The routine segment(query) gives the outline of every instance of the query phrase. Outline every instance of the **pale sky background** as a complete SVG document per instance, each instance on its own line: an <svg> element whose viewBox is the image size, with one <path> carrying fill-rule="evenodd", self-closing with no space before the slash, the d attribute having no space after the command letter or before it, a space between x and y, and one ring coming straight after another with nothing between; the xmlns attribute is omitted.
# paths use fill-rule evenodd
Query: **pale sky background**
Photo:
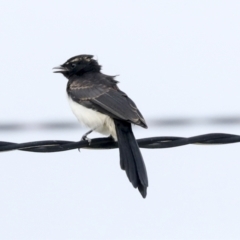
<svg viewBox="0 0 240 240"><path fill-rule="evenodd" d="M103 72L110 75L118 75L119 87L133 99L147 120L157 118L199 118L221 116L240 116L239 72L240 55L240 1L152 1L105 1L76 1L11 1L1 0L0 5L0 66L1 70L0 111L0 123L20 123L29 124L53 121L63 122L68 121L77 122L66 101L65 89L67 81L59 74L52 74L52 68L79 54L94 54L103 68ZM142 199L139 193L130 184L124 172L120 169L118 150L101 151L77 150L58 153L27 153L18 151L1 153L0 164L0 239L184 239L240 239L240 152L239 143L222 146L188 146L176 148L153 150L142 150L148 172L150 184L147 199ZM215 132L240 134L239 125L201 125L174 127L154 127L150 125L148 130L134 127L136 137L140 138L154 136L187 136ZM56 139L78 141L87 129L79 127L79 131L74 130L42 131L31 129L13 132L0 132L0 141L19 142Z"/></svg>

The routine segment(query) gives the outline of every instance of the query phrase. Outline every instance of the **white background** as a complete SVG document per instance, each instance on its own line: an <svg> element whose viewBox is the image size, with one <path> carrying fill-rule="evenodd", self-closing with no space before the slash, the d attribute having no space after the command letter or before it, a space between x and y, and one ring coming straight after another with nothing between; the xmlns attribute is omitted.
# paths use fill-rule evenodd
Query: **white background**
<svg viewBox="0 0 240 240"><path fill-rule="evenodd" d="M146 119L183 118L199 118L221 116L240 116L239 104L240 100L239 88L240 28L240 1L108 1L104 0L100 1L11 1L1 0L0 5L0 123L21 123L28 124L52 121L64 122L68 121L77 122L70 110L65 95L66 79L59 74L52 74L52 68L79 54L94 54L103 68L103 72L110 75L119 74L119 87L135 101ZM85 150L46 154L18 152L19 151L1 153L0 160L0 239L215 239L240 239L240 152L239 143L222 146L188 146L176 148L153 150L142 150L148 172L150 184L147 199L142 199L139 193L130 184L124 172L120 170L118 150L100 151ZM239 125L206 125L202 124L178 127L156 127L149 125L149 129L134 128L136 138L155 136L190 136L213 132L222 132L240 134ZM36 129L12 132L0 131L0 140L16 142L56 139L77 141L88 130L79 126L79 130L40 131Z"/></svg>

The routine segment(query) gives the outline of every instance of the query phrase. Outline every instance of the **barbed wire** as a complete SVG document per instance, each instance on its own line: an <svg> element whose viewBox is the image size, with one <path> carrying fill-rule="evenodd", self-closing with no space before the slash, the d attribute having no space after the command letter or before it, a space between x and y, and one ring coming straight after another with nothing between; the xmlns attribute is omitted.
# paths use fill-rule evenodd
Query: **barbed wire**
<svg viewBox="0 0 240 240"><path fill-rule="evenodd" d="M0 141L0 152L7 151L17 150L33 152L57 152L83 148L88 149L111 149L118 148L118 144L111 138L95 138L90 141L84 140L76 142L68 141L55 140L39 141L22 143L18 143L6 142ZM240 142L240 136L231 134L221 133L211 133L209 134L200 135L187 138L185 137L151 137L137 140L138 144L140 148L154 149L163 148L168 148L182 146L190 144L210 144L208 145L217 144L227 144Z"/></svg>

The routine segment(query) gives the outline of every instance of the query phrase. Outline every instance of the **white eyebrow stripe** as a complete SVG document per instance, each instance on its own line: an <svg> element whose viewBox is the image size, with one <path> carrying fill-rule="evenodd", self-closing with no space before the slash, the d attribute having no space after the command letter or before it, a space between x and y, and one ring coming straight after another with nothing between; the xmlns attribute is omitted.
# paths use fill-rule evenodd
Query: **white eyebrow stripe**
<svg viewBox="0 0 240 240"><path fill-rule="evenodd" d="M70 61L71 62L75 62L81 60L81 58L76 58Z"/></svg>

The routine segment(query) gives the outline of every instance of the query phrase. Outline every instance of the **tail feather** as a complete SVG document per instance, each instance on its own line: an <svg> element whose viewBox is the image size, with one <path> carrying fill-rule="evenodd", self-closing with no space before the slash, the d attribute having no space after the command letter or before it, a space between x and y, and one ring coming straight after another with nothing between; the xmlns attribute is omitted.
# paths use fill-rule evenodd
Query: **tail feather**
<svg viewBox="0 0 240 240"><path fill-rule="evenodd" d="M147 194L148 180L146 169L141 153L132 131L131 125L132 124L127 122L119 120L114 119L115 126L117 135L120 154L120 165L123 170L125 170L129 180L135 188L137 187L142 196L145 198Z"/></svg>
<svg viewBox="0 0 240 240"><path fill-rule="evenodd" d="M118 142L120 151L120 165L123 170L126 170L126 173L130 181L133 185L136 188L139 184L137 169L135 161L131 160L133 159L133 154L131 148L130 150L130 145L129 140L127 134L124 134L120 133L117 138L121 140Z"/></svg>

